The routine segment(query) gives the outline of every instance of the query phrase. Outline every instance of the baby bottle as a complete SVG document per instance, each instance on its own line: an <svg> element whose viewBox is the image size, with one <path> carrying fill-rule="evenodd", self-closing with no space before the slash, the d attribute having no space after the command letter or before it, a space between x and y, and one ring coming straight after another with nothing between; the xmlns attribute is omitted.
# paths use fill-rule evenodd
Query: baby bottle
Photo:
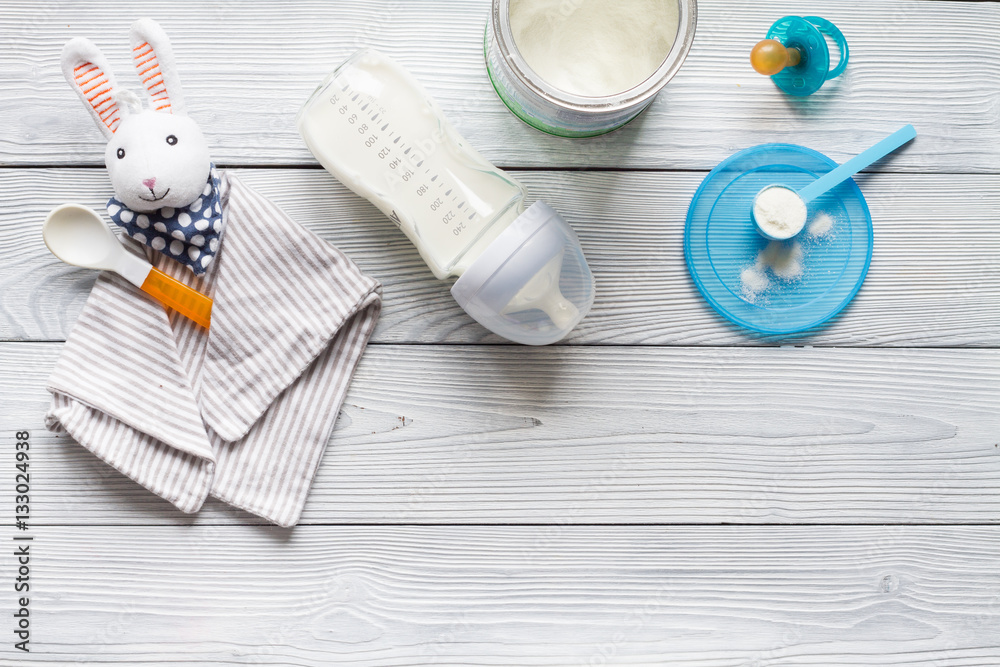
<svg viewBox="0 0 1000 667"><path fill-rule="evenodd" d="M594 281L575 233L556 211L540 201L524 210L525 188L485 160L458 135L420 84L402 67L379 52L364 48L342 64L323 81L299 112L296 124L306 143L321 164L351 190L372 202L404 232L437 278L459 277L450 291L461 307L482 325L513 342L541 345L559 341L588 313L594 298Z"/></svg>

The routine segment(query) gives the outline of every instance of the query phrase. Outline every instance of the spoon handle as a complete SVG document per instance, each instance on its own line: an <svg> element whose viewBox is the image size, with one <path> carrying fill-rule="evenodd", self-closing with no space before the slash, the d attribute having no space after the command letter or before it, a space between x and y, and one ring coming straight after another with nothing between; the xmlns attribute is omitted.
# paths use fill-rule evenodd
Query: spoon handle
<svg viewBox="0 0 1000 667"><path fill-rule="evenodd" d="M916 137L916 129L911 125L907 125L826 174L797 192L806 204L830 190L860 171L894 151L909 141Z"/></svg>
<svg viewBox="0 0 1000 667"><path fill-rule="evenodd" d="M213 302L212 299L174 279L152 266L141 286L142 290L162 303L204 327L209 329Z"/></svg>

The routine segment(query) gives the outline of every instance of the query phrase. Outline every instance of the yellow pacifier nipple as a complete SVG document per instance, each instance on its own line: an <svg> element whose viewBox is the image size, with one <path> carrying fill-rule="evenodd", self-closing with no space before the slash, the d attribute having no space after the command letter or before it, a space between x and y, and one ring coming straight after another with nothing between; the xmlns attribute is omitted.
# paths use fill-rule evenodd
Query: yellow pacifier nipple
<svg viewBox="0 0 1000 667"><path fill-rule="evenodd" d="M751 52L750 57L751 64L754 70L761 74L769 76L775 75L787 67L799 65L801 58L801 52L795 48L787 48L779 41L772 39L765 39L756 44Z"/></svg>

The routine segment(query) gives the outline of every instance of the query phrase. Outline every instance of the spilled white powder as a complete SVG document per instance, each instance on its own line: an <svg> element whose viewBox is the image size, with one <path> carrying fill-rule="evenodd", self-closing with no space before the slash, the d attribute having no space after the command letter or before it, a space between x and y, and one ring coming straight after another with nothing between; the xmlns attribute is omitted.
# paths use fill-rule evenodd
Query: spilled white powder
<svg viewBox="0 0 1000 667"><path fill-rule="evenodd" d="M774 275L781 279L790 280L800 277L803 272L802 258L803 254L801 243L795 242L771 241L758 255L757 263L769 268Z"/></svg>
<svg viewBox="0 0 1000 667"><path fill-rule="evenodd" d="M804 271L802 246L799 242L771 241L766 247L759 252L754 264L743 268L740 275L742 297L750 303L757 303L758 299L772 284L771 276L784 281L791 281L801 277Z"/></svg>
<svg viewBox="0 0 1000 667"><path fill-rule="evenodd" d="M817 214L809 224L807 231L808 236L814 238L821 238L827 236L831 233L834 223L833 217L826 213L821 212Z"/></svg>
<svg viewBox="0 0 1000 667"><path fill-rule="evenodd" d="M755 303L758 295L766 290L770 285L770 280L764 271L764 267L758 265L746 266L742 271L740 276L742 288L743 298L751 303Z"/></svg>
<svg viewBox="0 0 1000 667"><path fill-rule="evenodd" d="M740 274L741 292L744 299L750 303L758 303L764 294L773 284L773 279L785 282L790 282L802 277L806 269L804 259L805 250L801 242L795 241L776 241L771 241L758 254L754 263L743 268ZM805 243L807 247L812 247L835 232L836 219L827 212L819 212L809 222L806 232L808 239Z"/></svg>
<svg viewBox="0 0 1000 667"><path fill-rule="evenodd" d="M554 87L569 93L584 96L605 96L618 94L636 86L651 76L666 58L675 39L678 25L678 4L676 0L510 0L509 19L516 46L530 68Z"/></svg>
<svg viewBox="0 0 1000 667"><path fill-rule="evenodd" d="M771 238L780 239L788 239L800 232L804 226L807 218L807 208L805 203L797 193L785 186L771 186L762 190L755 198L753 206L754 217L761 230Z"/></svg>

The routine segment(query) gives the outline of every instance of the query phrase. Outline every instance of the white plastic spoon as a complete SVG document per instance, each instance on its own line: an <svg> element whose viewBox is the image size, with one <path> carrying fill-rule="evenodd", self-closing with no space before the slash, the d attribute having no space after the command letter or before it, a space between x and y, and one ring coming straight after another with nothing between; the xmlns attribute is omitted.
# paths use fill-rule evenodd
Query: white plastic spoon
<svg viewBox="0 0 1000 667"><path fill-rule="evenodd" d="M161 272L143 259L127 251L117 239L112 231L92 209L76 204L65 204L51 211L43 224L43 239L49 250L63 262L84 268L113 271L163 304L207 328L210 324L212 299Z"/></svg>
<svg viewBox="0 0 1000 667"><path fill-rule="evenodd" d="M757 192L751 211L752 218L762 236L771 240L786 240L795 236L804 228L807 216L806 205L862 170L896 150L917 136L913 125L907 125L796 192L786 186L778 184L769 185Z"/></svg>

